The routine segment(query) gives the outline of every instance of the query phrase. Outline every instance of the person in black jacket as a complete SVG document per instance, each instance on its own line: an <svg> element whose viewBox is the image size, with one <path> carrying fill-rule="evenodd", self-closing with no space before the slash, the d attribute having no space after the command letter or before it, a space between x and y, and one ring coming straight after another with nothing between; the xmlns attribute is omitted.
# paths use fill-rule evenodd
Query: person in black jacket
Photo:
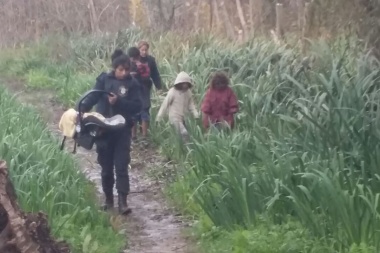
<svg viewBox="0 0 380 253"><path fill-rule="evenodd" d="M143 69L146 69L145 65L147 64L148 66L149 77L141 76L144 80L141 82L142 86L142 93L143 107L141 112L137 115L136 119L136 123L140 121L142 132L142 137L146 139L148 131L150 118L151 96L151 89L154 83L157 90L161 90L161 78L158 69L156 61L154 57L148 54L149 49L149 45L146 41L142 41L138 43L137 48L132 48L129 51L130 57L133 57L135 61L139 66L135 67L143 67ZM136 136L136 124L133 129L132 134L135 139ZM140 54L136 53L136 49L140 50ZM148 73L145 70L144 73Z"/></svg>
<svg viewBox="0 0 380 253"><path fill-rule="evenodd" d="M109 91L113 96L100 94L92 94L85 99L82 103L83 112L88 112L96 103L96 111L106 117L111 117L117 114L122 115L126 120L126 127L120 130L105 133L101 142L96 143L98 156L98 161L102 169L101 173L102 185L105 196L105 202L104 209L106 210L114 207L113 189L115 181L114 176L114 168L116 172L116 188L118 192L118 198L119 212L122 214L127 214L131 211L127 204L127 196L130 190L129 181L128 168L130 160L131 129L133 125L132 117L141 110L142 106L139 84L130 74L131 62L128 56L121 50L116 50L111 57L112 61L112 71L108 73L101 73L96 79L96 83L94 89Z"/></svg>
<svg viewBox="0 0 380 253"><path fill-rule="evenodd" d="M150 118L149 115L150 101L150 97L152 82L149 63L145 61L145 62L141 60L140 50L136 47L132 47L128 49L128 56L130 57L132 64L132 70L131 75L136 78L140 85L141 92L143 104L143 110L134 117L134 126L132 129L132 139L136 141L137 129L137 125L140 124L142 129L143 138L147 136L147 129L148 127L146 123L145 124L142 122L148 122Z"/></svg>

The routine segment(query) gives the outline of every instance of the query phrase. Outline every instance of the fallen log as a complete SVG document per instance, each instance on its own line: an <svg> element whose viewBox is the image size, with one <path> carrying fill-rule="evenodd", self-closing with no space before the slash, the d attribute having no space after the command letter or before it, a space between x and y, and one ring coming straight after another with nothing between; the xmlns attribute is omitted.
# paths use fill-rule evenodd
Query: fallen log
<svg viewBox="0 0 380 253"><path fill-rule="evenodd" d="M0 160L0 253L69 253L70 251L69 247L65 241L58 242L51 236L46 215L41 212L36 214L32 213L24 213L20 208L17 202L17 197L13 185L8 176L8 169L5 161Z"/></svg>

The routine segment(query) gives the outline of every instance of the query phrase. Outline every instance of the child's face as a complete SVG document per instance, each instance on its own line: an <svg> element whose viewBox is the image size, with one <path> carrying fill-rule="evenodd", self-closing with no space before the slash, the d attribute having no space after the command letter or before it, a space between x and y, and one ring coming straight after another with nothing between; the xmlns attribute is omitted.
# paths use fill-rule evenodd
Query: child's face
<svg viewBox="0 0 380 253"><path fill-rule="evenodd" d="M218 90L223 89L228 85L222 82L217 82L214 84L214 88L216 89L220 89Z"/></svg>
<svg viewBox="0 0 380 253"><path fill-rule="evenodd" d="M188 83L181 83L178 85L180 90L184 90L184 91L189 89L190 88L190 84Z"/></svg>
<svg viewBox="0 0 380 253"><path fill-rule="evenodd" d="M115 77L120 80L120 79L124 79L130 72L129 66L127 66L119 65L115 70Z"/></svg>
<svg viewBox="0 0 380 253"><path fill-rule="evenodd" d="M145 45L139 48L141 57L146 57L148 54L148 47Z"/></svg>
<svg viewBox="0 0 380 253"><path fill-rule="evenodd" d="M131 61L135 63L139 60L138 59L137 57L131 57Z"/></svg>

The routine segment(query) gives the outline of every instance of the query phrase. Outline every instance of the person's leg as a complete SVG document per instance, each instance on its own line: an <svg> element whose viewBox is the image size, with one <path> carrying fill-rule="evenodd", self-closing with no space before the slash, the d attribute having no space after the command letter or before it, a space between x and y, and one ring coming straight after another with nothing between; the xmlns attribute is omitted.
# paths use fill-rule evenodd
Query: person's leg
<svg viewBox="0 0 380 253"><path fill-rule="evenodd" d="M136 114L133 118L133 124L134 124L132 128L132 140L135 141L137 140L137 131L138 133L137 129L139 128L139 124L141 124L141 113Z"/></svg>
<svg viewBox="0 0 380 253"><path fill-rule="evenodd" d="M97 147L98 158L97 159L98 162L101 167L101 178L103 191L105 195L105 203L103 207L104 209L105 210L113 208L114 204L113 188L115 183L114 174L113 152L112 145L106 145L108 146Z"/></svg>
<svg viewBox="0 0 380 253"><path fill-rule="evenodd" d="M219 132L223 131L225 129L226 125L227 124L223 121L221 122L217 122L215 125L215 126L218 131Z"/></svg>
<svg viewBox="0 0 380 253"><path fill-rule="evenodd" d="M134 124L132 128L132 139L134 142L137 138L137 121L134 121Z"/></svg>
<svg viewBox="0 0 380 253"><path fill-rule="evenodd" d="M188 144L190 141L190 137L185 124L183 121L181 128L181 133L182 139L184 143L184 144Z"/></svg>
<svg viewBox="0 0 380 253"><path fill-rule="evenodd" d="M145 138L147 138L147 136L149 125L149 121L143 120L142 123L142 136Z"/></svg>
<svg viewBox="0 0 380 253"><path fill-rule="evenodd" d="M148 134L149 125L150 115L149 110L150 112L151 102L151 83L149 83L145 85L143 90L142 91L143 111L142 109L141 115L141 119L142 123L141 124L142 130L142 134L143 138L147 138Z"/></svg>
<svg viewBox="0 0 380 253"><path fill-rule="evenodd" d="M142 130L142 134L143 138L147 138L149 126L150 116L150 108L145 108L141 113L141 117L142 125L141 123Z"/></svg>
<svg viewBox="0 0 380 253"><path fill-rule="evenodd" d="M118 137L116 143L114 153L114 162L116 173L116 188L118 192L118 196L119 214L127 214L131 212L130 208L128 208L127 201L127 196L130 190L129 179L128 168L130 161L130 146L131 134L130 130L123 130Z"/></svg>
<svg viewBox="0 0 380 253"><path fill-rule="evenodd" d="M176 130L181 137L181 138L184 143L185 144L189 142L189 135L185 125L183 121L178 121L174 123L174 125L176 129Z"/></svg>
<svg viewBox="0 0 380 253"><path fill-rule="evenodd" d="M211 123L209 127L208 133L211 134L215 134L220 133L221 129L222 131L221 124L218 122L214 122L216 123Z"/></svg>

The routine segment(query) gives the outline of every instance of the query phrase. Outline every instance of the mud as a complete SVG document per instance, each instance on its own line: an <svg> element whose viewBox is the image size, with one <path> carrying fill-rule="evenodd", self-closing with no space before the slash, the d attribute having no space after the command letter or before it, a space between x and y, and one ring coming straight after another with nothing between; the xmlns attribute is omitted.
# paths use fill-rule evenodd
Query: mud
<svg viewBox="0 0 380 253"><path fill-rule="evenodd" d="M169 206L162 192L163 187L162 183L147 176L147 171L152 168L156 168L159 166L169 166L159 155L153 147L149 147L145 148L137 146L132 146L130 176L131 193L128 198L128 204L132 209L132 213L127 216L119 216L116 211L112 212L111 221L112 226L126 233L128 244L123 253L190 253L197 252L192 241L184 235L184 230L189 224ZM59 138L62 138L58 128L58 123L61 116L65 109L56 102L54 94L46 90L26 90L22 82L11 80L7 80L6 87L15 95L17 99L23 103L34 107L48 124L49 129ZM96 155L95 151L88 151L79 147L75 156L78 160L83 173L95 184L100 205L103 201L100 177L100 168L96 161ZM68 151L72 151L72 143L67 142L66 147Z"/></svg>

